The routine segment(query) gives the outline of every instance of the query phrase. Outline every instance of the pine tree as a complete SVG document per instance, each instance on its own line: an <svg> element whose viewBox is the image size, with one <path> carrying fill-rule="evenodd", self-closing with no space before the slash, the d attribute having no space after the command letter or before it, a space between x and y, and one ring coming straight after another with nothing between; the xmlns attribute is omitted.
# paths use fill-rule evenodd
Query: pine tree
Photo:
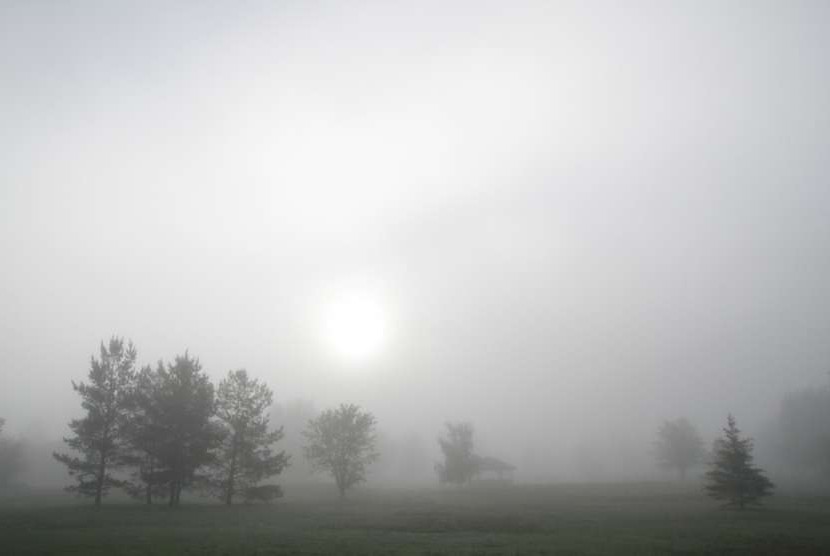
<svg viewBox="0 0 830 556"><path fill-rule="evenodd" d="M764 474L762 470L752 465L752 457L753 443L751 439L742 439L734 417L730 414L728 418L728 424L724 431L724 437L715 441L713 448L714 455L710 470L706 474L708 483L705 488L709 495L717 500L725 501L727 506L743 509L747 504L759 504L762 497L771 495L774 485Z"/></svg>
<svg viewBox="0 0 830 556"><path fill-rule="evenodd" d="M130 495L144 500L146 504L152 504L154 497L164 497L167 493L167 486L170 481L170 471L162 465L160 457L166 430L161 420L162 415L159 403L161 399L161 378L159 373L150 366L145 366L138 373L128 401L129 417L125 426L125 434L130 446L129 463L133 469L132 475L133 480L124 486Z"/></svg>
<svg viewBox="0 0 830 556"><path fill-rule="evenodd" d="M273 393L265 384L250 378L245 370L229 371L228 376L220 382L217 392L216 413L223 431L223 440L217 452L210 476L210 484L225 503L231 505L235 496L246 492L262 480L280 473L288 464L288 458L284 451L274 452L271 447L283 437L283 429L269 430L269 411L273 398Z"/></svg>
<svg viewBox="0 0 830 556"><path fill-rule="evenodd" d="M81 453L80 457L65 454L53 453L54 458L67 466L69 473L77 479L78 485L68 486L67 490L93 497L98 507L111 487L123 486L124 482L112 476L109 472L126 464L125 458L124 426L127 416L127 400L135 375L134 371L136 351L131 342L125 346L123 339L113 337L106 347L102 341L100 348L100 360L92 357L88 383L72 383L74 390L82 397L82 406L87 412L83 418L71 420L69 426L75 436L63 439L73 451Z"/></svg>
<svg viewBox="0 0 830 556"><path fill-rule="evenodd" d="M152 390L152 423L156 434L153 439L154 462L158 464L153 473L156 478L164 477L168 487L168 502L170 506L178 506L182 489L200 479L196 472L213 461L213 451L221 439L221 432L212 420L214 413L214 388L197 359L190 357L186 351L183 356L177 356L174 363L166 366L159 362L153 379L155 383Z"/></svg>

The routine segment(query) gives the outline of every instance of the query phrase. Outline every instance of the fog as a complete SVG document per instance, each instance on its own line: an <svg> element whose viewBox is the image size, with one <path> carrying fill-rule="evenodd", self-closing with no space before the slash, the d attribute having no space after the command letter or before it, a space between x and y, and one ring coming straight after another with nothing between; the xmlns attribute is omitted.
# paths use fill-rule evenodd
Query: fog
<svg viewBox="0 0 830 556"><path fill-rule="evenodd" d="M7 433L44 447L42 467L81 408L70 381L84 380L99 343L115 334L135 341L140 366L190 351L215 381L239 367L268 383L280 408L302 401L317 410L352 401L376 415L388 462L403 461L394 471L377 467L376 478L431 480L445 421L474 423L477 451L513 462L518 482L660 478L650 450L660 422L684 416L697 426L708 445L732 412L763 453L763 432L773 428L787 394L827 385L830 362L830 82L830 4L819 2L646 2L640 3L514 2L4 2L0 6L0 405ZM328 333L332 309L344 299L368 300L379 314L372 348L358 354L342 353ZM424 464L401 472L400 465L416 460ZM296 429L284 441L298 449Z"/></svg>

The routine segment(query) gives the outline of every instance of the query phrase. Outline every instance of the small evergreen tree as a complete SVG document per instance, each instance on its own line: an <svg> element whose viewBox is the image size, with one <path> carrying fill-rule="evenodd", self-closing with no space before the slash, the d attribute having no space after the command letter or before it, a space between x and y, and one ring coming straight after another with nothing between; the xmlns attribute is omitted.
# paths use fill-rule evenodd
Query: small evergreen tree
<svg viewBox="0 0 830 556"><path fill-rule="evenodd" d="M317 418L310 420L304 433L307 443L304 449L305 456L314 469L330 472L334 478L341 496L345 496L346 489L364 480L367 466L377 460L379 455L375 450L376 437L374 428L376 422L374 416L370 413L362 411L360 407L353 404L341 404L339 408L326 410Z"/></svg>
<svg viewBox="0 0 830 556"><path fill-rule="evenodd" d="M684 479L688 468L700 463L705 455L704 443L694 426L686 418L680 418L673 421L667 421L663 423L658 431L658 438L655 444L655 455L661 467L677 470L679 479Z"/></svg>
<svg viewBox="0 0 830 556"><path fill-rule="evenodd" d="M267 385L249 377L245 370L229 371L228 376L220 382L217 392L216 413L223 431L223 439L218 450L209 481L226 505L232 505L234 496L247 492L262 480L280 473L288 464L288 457L284 451L274 452L271 447L283 437L283 429L269 430L269 410L274 395Z"/></svg>
<svg viewBox="0 0 830 556"><path fill-rule="evenodd" d="M123 339L114 336L106 347L102 341L100 348L100 360L92 357L88 383L72 383L74 390L82 397L82 406L87 412L83 418L73 420L68 424L75 436L63 439L74 452L80 452L80 457L65 454L53 453L54 458L67 466L69 473L77 479L78 485L68 486L67 490L94 497L95 505L100 506L103 498L112 486L123 486L124 482L111 475L111 471L126 464L123 428L127 417L127 399L133 383L136 351L131 342L125 346Z"/></svg>
<svg viewBox="0 0 830 556"><path fill-rule="evenodd" d="M724 431L724 437L716 440L713 447L713 459L710 470L706 474L708 482L705 488L709 495L717 500L725 501L727 506L743 509L747 504L759 504L762 497L770 495L774 485L764 474L762 470L752 465L752 457L753 443L751 439L742 439L734 417L730 414L728 418L728 424Z"/></svg>
<svg viewBox="0 0 830 556"><path fill-rule="evenodd" d="M473 452L473 436L474 430L471 423L451 423L446 423L447 433L446 437L438 440L441 449L444 455L444 464L436 464L435 468L441 483L466 484L478 473L478 459Z"/></svg>

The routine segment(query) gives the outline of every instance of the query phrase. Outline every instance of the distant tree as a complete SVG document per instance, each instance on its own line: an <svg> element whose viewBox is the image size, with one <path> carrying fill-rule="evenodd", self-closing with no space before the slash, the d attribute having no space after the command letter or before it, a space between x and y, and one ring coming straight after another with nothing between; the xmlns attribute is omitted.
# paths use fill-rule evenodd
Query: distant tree
<svg viewBox="0 0 830 556"><path fill-rule="evenodd" d="M811 471L830 481L830 387L810 389L790 394L785 399L782 404L778 422L778 447L784 460L789 464L797 467L799 471Z"/></svg>
<svg viewBox="0 0 830 556"><path fill-rule="evenodd" d="M691 467L703 461L706 453L703 441L694 426L686 418L680 418L673 421L665 421L658 430L658 437L655 443L655 455L661 467L677 470L680 480L684 479L687 471Z"/></svg>
<svg viewBox="0 0 830 556"><path fill-rule="evenodd" d="M726 505L742 509L748 504L759 504L762 497L770 495L774 484L764 475L763 471L752 464L753 443L751 439L742 439L734 417L730 414L728 418L728 424L724 431L724 437L716 440L713 449L713 459L710 470L706 473L707 481L706 490L710 496L718 500L726 501Z"/></svg>
<svg viewBox="0 0 830 556"><path fill-rule="evenodd" d="M287 454L302 454L306 443L303 433L309 421L319 415L312 401L300 399L294 399L281 403L275 403L272 408L271 415L271 422L278 423L283 427L285 437L279 442ZM290 464L280 476L286 481L291 479L303 481L307 481L312 477L314 470L309 461L303 457L292 457Z"/></svg>
<svg viewBox="0 0 830 556"><path fill-rule="evenodd" d="M84 417L73 420L68 424L74 435L64 440L71 450L80 453L80 457L67 454L54 453L54 458L67 466L70 474L76 478L78 485L68 486L67 490L94 497L95 506L99 506L111 487L123 486L124 482L114 477L111 472L125 465L125 446L123 429L127 414L127 399L135 376L134 369L137 352L131 342L125 346L123 339L113 337L106 346L101 342L99 359L92 357L88 383L72 383L74 389L82 398L82 406L86 413Z"/></svg>
<svg viewBox="0 0 830 556"><path fill-rule="evenodd" d="M221 381L217 390L216 413L223 431L223 439L217 451L217 456L212 466L210 482L226 505L231 505L235 495L254 492L270 492L274 489L254 489L259 482L280 473L288 464L289 458L284 451L274 452L271 447L283 437L283 429L269 430L269 409L273 399L273 393L265 384L250 378L245 370L229 371L226 378Z"/></svg>
<svg viewBox="0 0 830 556"><path fill-rule="evenodd" d="M474 429L471 423L448 423L446 425L446 437L437 439L444 456L444 464L436 464L435 468L442 483L463 484L468 483L478 472L478 459L473 450L474 446L473 439Z"/></svg>
<svg viewBox="0 0 830 556"><path fill-rule="evenodd" d="M168 487L168 502L170 506L178 506L182 489L204 478L197 471L213 462L213 451L221 441L222 431L212 420L214 413L214 388L198 360L189 356L187 352L182 356L176 356L175 362L166 366L160 361L155 372L152 405L152 429L157 435L154 439L153 457L159 466L155 474L156 479L163 477Z"/></svg>
<svg viewBox="0 0 830 556"><path fill-rule="evenodd" d="M304 434L307 443L304 449L305 456L315 470L329 472L334 478L341 497L345 496L346 490L356 484L365 480L366 468L379 457L375 449L375 418L371 413L362 411L359 406L352 404L342 404L336 409L328 409L316 418L309 421Z"/></svg>
<svg viewBox="0 0 830 556"><path fill-rule="evenodd" d="M3 430L5 423L5 419L0 418L0 491L4 490L12 483L14 479L24 468L25 462L23 446L22 442L6 438L2 436Z"/></svg>

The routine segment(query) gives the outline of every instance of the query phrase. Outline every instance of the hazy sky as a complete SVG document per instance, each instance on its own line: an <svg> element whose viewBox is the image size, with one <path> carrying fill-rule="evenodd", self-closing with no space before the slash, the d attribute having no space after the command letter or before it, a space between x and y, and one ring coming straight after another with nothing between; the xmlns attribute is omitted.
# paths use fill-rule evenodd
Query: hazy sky
<svg viewBox="0 0 830 556"><path fill-rule="evenodd" d="M38 430L57 437L79 405L69 381L83 378L99 341L115 333L135 340L142 364L191 350L214 378L241 366L270 383L278 400L309 397L320 406L349 400L364 404L389 430L417 429L431 439L445 419L470 419L494 451L550 450L585 434L647 441L661 419L687 415L710 436L732 410L749 431L774 415L783 392L828 380L830 346L830 2L218 2L0 1L0 413L13 431ZM383 349L358 361L341 356L324 337L329 307L356 295L383 308Z"/></svg>

